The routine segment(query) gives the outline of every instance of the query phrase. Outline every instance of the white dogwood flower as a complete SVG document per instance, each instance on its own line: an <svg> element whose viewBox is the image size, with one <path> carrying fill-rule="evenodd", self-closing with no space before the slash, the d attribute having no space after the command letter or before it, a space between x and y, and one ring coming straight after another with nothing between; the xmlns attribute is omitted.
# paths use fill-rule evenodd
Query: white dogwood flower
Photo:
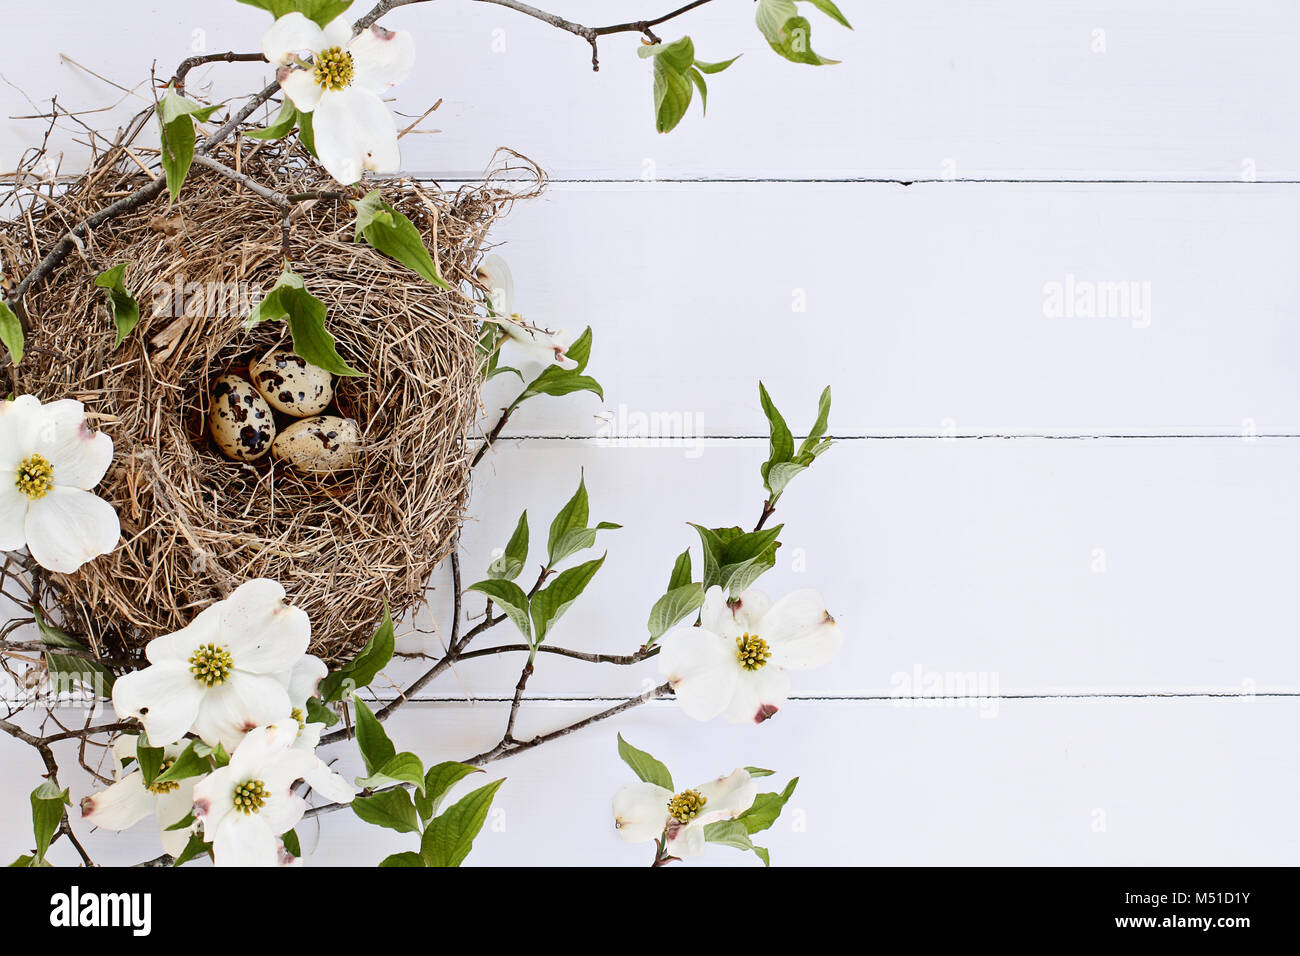
<svg viewBox="0 0 1300 956"><path fill-rule="evenodd" d="M341 184L348 185L359 181L364 171L395 172L400 164L395 120L379 96L406 78L414 65L414 43L410 34L373 25L354 36L350 23L341 15L322 28L296 10L278 18L263 36L262 47L266 59L279 68L277 75L281 88L299 112L313 115L312 126L316 152L327 171Z"/></svg>
<svg viewBox="0 0 1300 956"><path fill-rule="evenodd" d="M645 842L665 836L668 855L684 859L702 853L705 848L705 825L735 818L750 808L754 801L757 789L747 769L737 769L727 776L675 794L668 789L643 781L625 786L613 797L613 813L618 834L627 842Z"/></svg>
<svg viewBox="0 0 1300 956"><path fill-rule="evenodd" d="M154 639L145 647L150 666L117 679L113 689L113 702L119 718L138 718L154 745L175 741L191 731L211 746L220 743L232 753L248 730L289 717L293 709L286 686L290 671L307 650L311 626L305 611L285 604L283 587L272 580L259 579L243 583L226 599L209 606L182 630Z"/></svg>
<svg viewBox="0 0 1300 956"><path fill-rule="evenodd" d="M844 638L817 591L797 590L774 604L760 591L749 589L729 601L720 587L714 586L706 594L699 627L679 627L661 639L660 672L667 677L685 714L703 722L724 714L732 722L748 721L761 722L773 716L789 695L789 670L802 670L824 665L838 652Z"/></svg>
<svg viewBox="0 0 1300 956"><path fill-rule="evenodd" d="M306 808L306 802L292 791L297 781L304 780L315 792L334 803L350 803L355 790L312 753L293 747L299 732L298 722L290 718L249 732L232 755L229 764L206 777L194 788L194 812L202 826L204 840L213 844L214 861L217 866L273 866L291 862L279 838L298 823Z"/></svg>
<svg viewBox="0 0 1300 956"><path fill-rule="evenodd" d="M115 782L103 790L85 797L81 802L82 819L94 826L119 831L127 829L148 816L155 816L164 852L174 857L180 856L187 844L191 833L190 827L171 831L167 828L182 821L192 810L194 787L199 778L195 777L173 782L167 781L145 785L143 773L137 764L127 764L128 758L136 758L138 736L125 734L115 741L113 749L116 765ZM178 743L163 746L164 758L159 773L169 768L186 748Z"/></svg>
<svg viewBox="0 0 1300 956"><path fill-rule="evenodd" d="M578 364L566 354L572 340L564 330L550 332L525 322L515 310L514 281L509 265L500 255L492 254L482 259L476 274L488 291L488 301L493 315L492 319L529 357L547 364L555 364L565 368L574 368Z"/></svg>
<svg viewBox="0 0 1300 956"><path fill-rule="evenodd" d="M86 424L84 406L76 400L61 400L44 405L33 395L24 395L0 403L0 550L12 551L26 546L35 561L48 570L70 574L95 557L112 552L120 536L119 518L113 507L90 491L102 480L113 458L113 442L104 432L92 432Z"/></svg>

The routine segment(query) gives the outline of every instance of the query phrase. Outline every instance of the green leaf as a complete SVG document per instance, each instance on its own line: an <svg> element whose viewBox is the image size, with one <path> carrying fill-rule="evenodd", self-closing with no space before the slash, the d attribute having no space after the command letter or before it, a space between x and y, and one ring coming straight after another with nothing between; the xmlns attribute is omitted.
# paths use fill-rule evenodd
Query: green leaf
<svg viewBox="0 0 1300 956"><path fill-rule="evenodd" d="M619 756L633 771L639 779L671 791L675 790L670 772L664 764L647 752L638 749L627 742L620 733L617 738Z"/></svg>
<svg viewBox="0 0 1300 956"><path fill-rule="evenodd" d="M585 487L585 475L581 475L578 489L560 510L552 521L548 536L548 555L550 559L548 567L556 563L555 553L560 539L569 531L575 529L586 529L589 518L589 505L588 494Z"/></svg>
<svg viewBox="0 0 1300 956"><path fill-rule="evenodd" d="M43 860L50 844L62 820L65 806L70 803L68 790L59 788L53 781L47 780L31 792L30 799L34 833L36 841L36 858Z"/></svg>
<svg viewBox="0 0 1300 956"><path fill-rule="evenodd" d="M0 341L9 352L12 363L15 367L19 365L23 357L25 338L21 322L6 302L0 299Z"/></svg>
<svg viewBox="0 0 1300 956"><path fill-rule="evenodd" d="M351 803L353 811L359 818L368 823L400 832L419 832L419 823L414 805L410 795L404 788L397 787L366 796L356 796Z"/></svg>
<svg viewBox="0 0 1300 956"><path fill-rule="evenodd" d="M150 746L145 734L141 733L137 738L136 753L137 763L141 770L143 781L146 786L152 785L160 772L165 753L164 748Z"/></svg>
<svg viewBox="0 0 1300 956"><path fill-rule="evenodd" d="M199 755L196 751L196 741L191 741L185 749L167 769L159 773L153 782L176 782L209 773L212 769L212 764L207 757Z"/></svg>
<svg viewBox="0 0 1300 956"><path fill-rule="evenodd" d="M439 812L442 801L453 786L469 774L483 772L480 768L457 762L447 761L430 767L424 780L424 792L415 796L415 806L421 818L427 821Z"/></svg>
<svg viewBox="0 0 1300 956"><path fill-rule="evenodd" d="M550 630L583 591L606 559L603 554L599 559L592 560L563 571L546 587L533 596L530 607L536 644L541 644Z"/></svg>
<svg viewBox="0 0 1300 956"><path fill-rule="evenodd" d="M287 136L298 122L299 113L291 100L285 97L278 114L271 124L262 129L245 131L243 135L249 138L264 140L278 140Z"/></svg>
<svg viewBox="0 0 1300 956"><path fill-rule="evenodd" d="M333 336L325 329L326 305L307 291L302 279L286 266L275 285L249 314L245 325L251 327L263 321L286 319L289 325L295 353L310 363L340 376L360 376L365 374L354 369L338 354Z"/></svg>
<svg viewBox="0 0 1300 956"><path fill-rule="evenodd" d="M292 857L302 857L301 847L299 838L295 830L291 829L280 837L285 849Z"/></svg>
<svg viewBox="0 0 1300 956"><path fill-rule="evenodd" d="M338 714L317 697L311 697L306 703L306 722L311 723L321 723L328 727L332 727L340 721Z"/></svg>
<svg viewBox="0 0 1300 956"><path fill-rule="evenodd" d="M488 576L493 579L513 580L521 573L527 559L529 544L529 529L526 509L522 514L503 554L492 562L487 569Z"/></svg>
<svg viewBox="0 0 1300 956"><path fill-rule="evenodd" d="M849 29L853 28L845 16L831 0L807 0L820 11L834 19L843 26Z"/></svg>
<svg viewBox="0 0 1300 956"><path fill-rule="evenodd" d="M37 626L39 641L48 646L53 646L85 651L89 651L89 647L85 643L52 624L47 620L39 607L33 608L33 612Z"/></svg>
<svg viewBox="0 0 1300 956"><path fill-rule="evenodd" d="M769 470L774 464L791 461L794 453L794 444L792 435L783 417L772 401L763 383L759 382L760 402L765 415L769 423L769 458L760 469L766 485Z"/></svg>
<svg viewBox="0 0 1300 956"><path fill-rule="evenodd" d="M653 643L690 613L703 605L705 594L704 585L697 583L689 583L666 592L652 607L647 624L650 635L649 643Z"/></svg>
<svg viewBox="0 0 1300 956"><path fill-rule="evenodd" d="M577 364L573 371L577 373L584 372L589 362L593 339L592 328L588 326L568 347L565 354Z"/></svg>
<svg viewBox="0 0 1300 956"><path fill-rule="evenodd" d="M418 756L409 752L396 753L366 777L356 779L356 785L361 788L375 790L392 786L396 784L409 783L422 789L424 785L424 768Z"/></svg>
<svg viewBox="0 0 1300 956"><path fill-rule="evenodd" d="M348 9L352 5L352 0L237 0L239 2L268 11L277 19L291 12L300 12L319 26L324 27Z"/></svg>
<svg viewBox="0 0 1300 956"><path fill-rule="evenodd" d="M688 70L686 74L700 94L703 115L707 117L707 84L703 75L693 67Z"/></svg>
<svg viewBox="0 0 1300 956"><path fill-rule="evenodd" d="M405 851L388 856L377 865L380 867L423 867L424 863L420 854L412 851Z"/></svg>
<svg viewBox="0 0 1300 956"><path fill-rule="evenodd" d="M765 777L774 775L774 771L766 769L754 767L745 767L751 778Z"/></svg>
<svg viewBox="0 0 1300 956"><path fill-rule="evenodd" d="M670 44L643 45L638 50L640 57L654 57L653 72L653 95L656 130L660 133L668 133L677 126L689 108L693 93L693 84L685 73L694 63L694 49L690 37L684 37Z"/></svg>
<svg viewBox="0 0 1300 956"><path fill-rule="evenodd" d="M812 459L825 450L826 442L822 440L827 431L832 398L831 389L828 385L823 390L819 398L817 418L808 435L801 444L796 460L804 464L810 464Z"/></svg>
<svg viewBox="0 0 1300 956"><path fill-rule="evenodd" d="M314 132L314 113L298 113L298 135L299 141L308 152L315 158L319 159L315 143Z"/></svg>
<svg viewBox="0 0 1300 956"><path fill-rule="evenodd" d="M520 587L512 581L497 579L490 579L472 584L469 589L485 594L493 600L506 614L528 641L532 642L532 634L529 618L529 599Z"/></svg>
<svg viewBox="0 0 1300 956"><path fill-rule="evenodd" d="M384 615L376 631L355 658L336 671L332 672L321 682L318 693L324 702L339 700L359 689L368 686L391 660L395 649L394 623L385 602ZM312 715L309 701L308 720L316 720ZM328 725L333 721L325 720Z"/></svg>
<svg viewBox="0 0 1300 956"><path fill-rule="evenodd" d="M770 867L770 854L767 848L756 845L752 847L753 852L758 856L763 863L765 867Z"/></svg>
<svg viewBox="0 0 1300 956"><path fill-rule="evenodd" d="M692 583L692 565L689 547L677 557L667 588L669 592Z"/></svg>
<svg viewBox="0 0 1300 956"><path fill-rule="evenodd" d="M711 75L719 73L725 70L740 58L740 54L736 56L724 61L712 63L708 63L698 60L694 61L694 67L702 73Z"/></svg>
<svg viewBox="0 0 1300 956"><path fill-rule="evenodd" d="M354 241L364 240L375 249L399 261L434 285L446 289L452 288L441 275L437 265L430 254L419 231L407 217L382 200L379 190L374 190L360 200L350 201L357 213ZM434 220L434 243L436 248L436 220Z"/></svg>
<svg viewBox="0 0 1300 956"><path fill-rule="evenodd" d="M31 868L38 865L37 857L30 855L21 855L8 865L8 868Z"/></svg>
<svg viewBox="0 0 1300 956"><path fill-rule="evenodd" d="M796 777L789 782L781 793L761 793L757 795L751 807L735 819L744 825L748 833L752 834L768 829L773 825L796 788L800 778Z"/></svg>
<svg viewBox="0 0 1300 956"><path fill-rule="evenodd" d="M748 832L743 823L736 819L730 819L707 824L704 829L704 835L707 842L716 843L747 851L754 848Z"/></svg>
<svg viewBox="0 0 1300 956"><path fill-rule="evenodd" d="M426 828L421 843L420 855L427 867L458 867L468 855L475 838L481 830L496 792L504 782L503 778L471 792L439 816L433 819Z"/></svg>
<svg viewBox="0 0 1300 956"><path fill-rule="evenodd" d="M538 395L562 396L580 391L591 391L603 400L603 389L599 382L592 377L578 374L575 369L565 369L557 365L550 365L532 381L515 401L516 406L525 399Z"/></svg>
<svg viewBox="0 0 1300 956"><path fill-rule="evenodd" d="M396 756L395 747L380 723L365 702L354 695L353 700L356 717L356 734L359 748L366 766L367 773L374 774Z"/></svg>
<svg viewBox="0 0 1300 956"><path fill-rule="evenodd" d="M115 681L114 675L101 662L75 655L46 651L45 656L45 664L52 681L57 689L70 691L79 685L89 689L99 696L106 697L110 695Z"/></svg>
<svg viewBox="0 0 1300 956"><path fill-rule="evenodd" d="M775 564L775 553L779 545L778 537L784 525L753 532L744 532L739 527L710 529L699 525L692 525L697 531L703 544L705 590L715 585L725 588L734 596L748 587L765 571Z"/></svg>
<svg viewBox="0 0 1300 956"><path fill-rule="evenodd" d="M784 23L778 34L778 39L770 44L774 51L791 62L813 65L830 65L839 63L840 61L823 57L812 50L810 37L811 29L810 21L801 16L791 18Z"/></svg>
<svg viewBox="0 0 1300 956"><path fill-rule="evenodd" d="M189 861L209 852L209 846L200 834L195 833L190 836L188 843L174 862L173 866L178 867Z"/></svg>
<svg viewBox="0 0 1300 956"><path fill-rule="evenodd" d="M325 304L304 289L285 287L280 290L279 297L281 306L285 309L295 353L310 363L339 376L355 377L365 375L349 365L338 353L334 337L326 330L324 322L327 311Z"/></svg>
<svg viewBox="0 0 1300 956"><path fill-rule="evenodd" d="M172 201L176 199L180 192L193 160L196 138L194 122L207 120L221 105L202 106L180 95L169 86L156 108L160 131L161 149L161 159Z"/></svg>
<svg viewBox="0 0 1300 956"><path fill-rule="evenodd" d="M196 818L192 809L186 815L176 822L164 828L167 832L185 830L191 827L195 822Z"/></svg>
<svg viewBox="0 0 1300 956"><path fill-rule="evenodd" d="M124 283L124 274L127 263L122 263L96 275L95 286L106 290L110 315L117 329L117 335L114 348L119 347L140 320L140 307L138 302L126 289Z"/></svg>

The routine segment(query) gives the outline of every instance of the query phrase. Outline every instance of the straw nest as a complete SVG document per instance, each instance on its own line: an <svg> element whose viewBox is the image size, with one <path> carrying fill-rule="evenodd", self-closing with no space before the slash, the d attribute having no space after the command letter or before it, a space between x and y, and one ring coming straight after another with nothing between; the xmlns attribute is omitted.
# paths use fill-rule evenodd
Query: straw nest
<svg viewBox="0 0 1300 956"><path fill-rule="evenodd" d="M134 656L149 639L182 627L203 606L253 577L275 578L313 621L313 651L331 662L347 659L369 638L388 603L395 618L423 601L430 572L451 552L470 480L465 440L478 411L479 378L474 301L457 292L444 292L352 237L353 209L338 198L299 204L287 224L291 266L329 307L326 324L345 360L365 377L336 379L336 413L356 419L364 437L357 467L334 476L305 477L268 458L252 464L233 462L217 451L206 430L209 383L291 340L282 321L245 329L249 298L270 289L282 267L285 222L278 208L221 173L196 164L174 206L164 196L94 230L85 243L25 297L29 345L13 385L46 401L72 396L85 403L89 423L114 438L115 461L96 492L117 507L124 533L117 549L69 575L48 575L47 600L105 656ZM407 181L382 183L383 197L415 222L453 287L471 279L487 227L519 195L494 186L488 182L450 195ZM5 274L21 276L76 222L143 182L139 170L111 153L67 190L31 202L26 213L0 227ZM337 189L297 147L245 145L237 164L250 178L285 195ZM92 283L97 271L127 262L126 285L141 302L142 320L118 349L104 291Z"/></svg>

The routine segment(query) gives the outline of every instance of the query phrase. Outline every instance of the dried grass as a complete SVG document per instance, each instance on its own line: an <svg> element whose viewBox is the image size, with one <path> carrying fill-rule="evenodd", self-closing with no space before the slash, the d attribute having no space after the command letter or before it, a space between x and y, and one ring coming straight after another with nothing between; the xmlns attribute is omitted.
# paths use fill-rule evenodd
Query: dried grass
<svg viewBox="0 0 1300 956"><path fill-rule="evenodd" d="M356 470L327 478L307 478L267 459L250 465L227 460L211 444L206 430L207 384L290 339L283 322L245 330L241 308L195 308L176 318L162 289L181 281L268 290L281 268L282 214L275 206L220 173L195 164L178 202L169 208L165 196L96 229L84 245L25 297L29 351L14 375L14 389L49 400L72 396L85 403L89 422L114 438L116 459L97 492L118 508L124 533L120 547L69 575L49 575L48 590L67 624L87 636L102 656L133 656L149 639L184 625L199 608L252 577L276 578L313 620L313 651L331 662L348 658L370 637L387 601L396 617L423 602L429 575L452 548L469 489L467 434L476 416L480 384L474 302L459 293L441 291L366 245L352 242L352 211L345 201L317 200L297 206L290 225L289 249L294 269L329 307L327 323L344 358L366 377L336 380L338 410L360 422L364 443ZM147 180L126 148L118 145L65 190L33 189L21 214L0 226L5 275L21 276L76 222ZM436 253L443 274L455 287L470 279L488 227L519 195L489 178L451 195L406 180L380 183L386 199L414 221ZM296 147L243 143L218 153L220 160L285 195L336 189ZM104 293L92 285L96 271L128 261L127 284L143 305L141 323L117 350Z"/></svg>

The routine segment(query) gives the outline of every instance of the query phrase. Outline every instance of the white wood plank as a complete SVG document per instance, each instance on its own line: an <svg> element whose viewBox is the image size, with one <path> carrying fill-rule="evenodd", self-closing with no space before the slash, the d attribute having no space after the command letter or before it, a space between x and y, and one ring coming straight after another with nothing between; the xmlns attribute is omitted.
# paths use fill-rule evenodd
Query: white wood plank
<svg viewBox="0 0 1300 956"><path fill-rule="evenodd" d="M1300 474L1300 444L1281 440L1083 441L849 441L837 446L789 487L773 520L787 523L778 562L761 583L774 596L805 586L819 588L848 636L837 665L795 676L794 693L804 696L889 695L974 680L994 693L1213 692L1233 694L1300 690L1300 661L1288 602L1300 569L1300 508L1292 491ZM532 563L520 579L530 585L545 551L546 529L585 471L593 521L613 519L626 527L600 537L610 556L589 591L556 627L552 642L593 652L630 653L645 639L648 608L663 590L675 555L699 543L686 522L753 525L763 500L758 470L767 442L749 440L710 445L695 459L676 449L611 449L575 443L529 440L504 443L483 464L463 536L465 585L478 579L527 506L532 524ZM654 662L628 668L581 663L543 655L529 687L532 694L633 695L658 676ZM509 695L523 661L517 656L463 663L427 691L443 697ZM439 574L425 628L448 621L447 578ZM517 642L518 635L505 623L478 641ZM406 647L438 649L437 639L412 636Z"/></svg>
<svg viewBox="0 0 1300 956"><path fill-rule="evenodd" d="M414 76L395 91L397 109L416 117L441 97L445 102L427 127L440 132L406 138L404 165L410 171L441 174L477 173L501 144L529 152L561 178L791 177L1185 179L1300 179L1300 133L1292 120L1300 105L1294 49L1300 38L1300 9L1285 0L1245 0L1227 9L1212 0L1163 0L1144 4L1022 1L996 4L920 4L904 0L842 5L857 29L847 32L812 10L814 47L845 62L825 68L800 67L775 57L756 30L750 4L712 3L662 31L669 40L688 32L703 58L744 57L710 82L711 115L702 119L697 106L671 136L653 132L650 65L635 56L635 36L608 37L602 44L602 70L592 74L589 47L577 38L490 4L444 2L398 9L385 22L416 32L421 57ZM164 76L196 47L212 52L255 49L268 18L260 11L230 2L123 0L108 11L69 0L13 7L6 25L17 38L3 74L37 100L53 95L73 108L103 107L119 94L58 60L61 52L126 87L145 79L154 59ZM661 13L652 2L569 0L562 13L593 24ZM195 89L210 78L219 97L252 89L270 70L248 65L220 65L193 75ZM6 167L37 134L29 128L6 124L0 152ZM30 112L19 93L0 84L0 116ZM1093 52L1102 30L1106 52Z"/></svg>
<svg viewBox="0 0 1300 956"><path fill-rule="evenodd" d="M666 761L680 786L701 782L741 764L776 769L775 785L797 774L801 782L782 820L762 837L776 865L966 865L970 864L1201 865L1294 865L1300 862L1300 826L1290 804L1300 773L1300 757L1289 739L1300 705L1295 699L1147 699L1004 701L993 720L961 707L902 707L884 702L793 704L780 731L775 724L704 734L667 704L649 705L490 767L474 783L507 777L469 865L646 865L650 847L622 844L610 826L609 799L632 775L616 756L617 732ZM396 743L430 760L465 758L495 743L505 717L505 705L416 705L398 712L389 725ZM412 837L370 827L341 810L299 829L309 865L373 865L389 853L411 848ZM33 753L3 737L0 752L13 786L0 789L0 812L7 821L27 819L27 781L36 781L40 766ZM132 863L158 854L157 834L144 822L122 834L90 833L86 844L99 862ZM526 709L519 728L524 735L555 729L599 709L589 704L555 704ZM753 856L714 846L695 865L759 865ZM17 823L0 831L0 856L26 852L30 838ZM340 769L353 774L361 768L351 747L339 745ZM71 772L66 779L79 799L87 785ZM59 847L55 859L71 864L66 847Z"/></svg>
<svg viewBox="0 0 1300 956"><path fill-rule="evenodd" d="M763 378L796 429L809 427L820 387L834 387L837 434L1231 434L1300 432L1300 394L1290 357L1300 353L1300 288L1289 265L1300 256L1300 186L1256 186L751 184L559 185L540 201L521 205L495 232L515 273L518 305L527 317L553 328L594 327L593 373L605 384L606 402L589 395L536 400L521 409L511 426L515 434L598 435L644 429L650 416L674 416L690 435L766 435L755 383ZM1093 318L1080 313L1097 283L1120 283L1134 295ZM512 376L493 381L485 404L493 415L519 388ZM1053 310L1071 282L1074 314Z"/></svg>

